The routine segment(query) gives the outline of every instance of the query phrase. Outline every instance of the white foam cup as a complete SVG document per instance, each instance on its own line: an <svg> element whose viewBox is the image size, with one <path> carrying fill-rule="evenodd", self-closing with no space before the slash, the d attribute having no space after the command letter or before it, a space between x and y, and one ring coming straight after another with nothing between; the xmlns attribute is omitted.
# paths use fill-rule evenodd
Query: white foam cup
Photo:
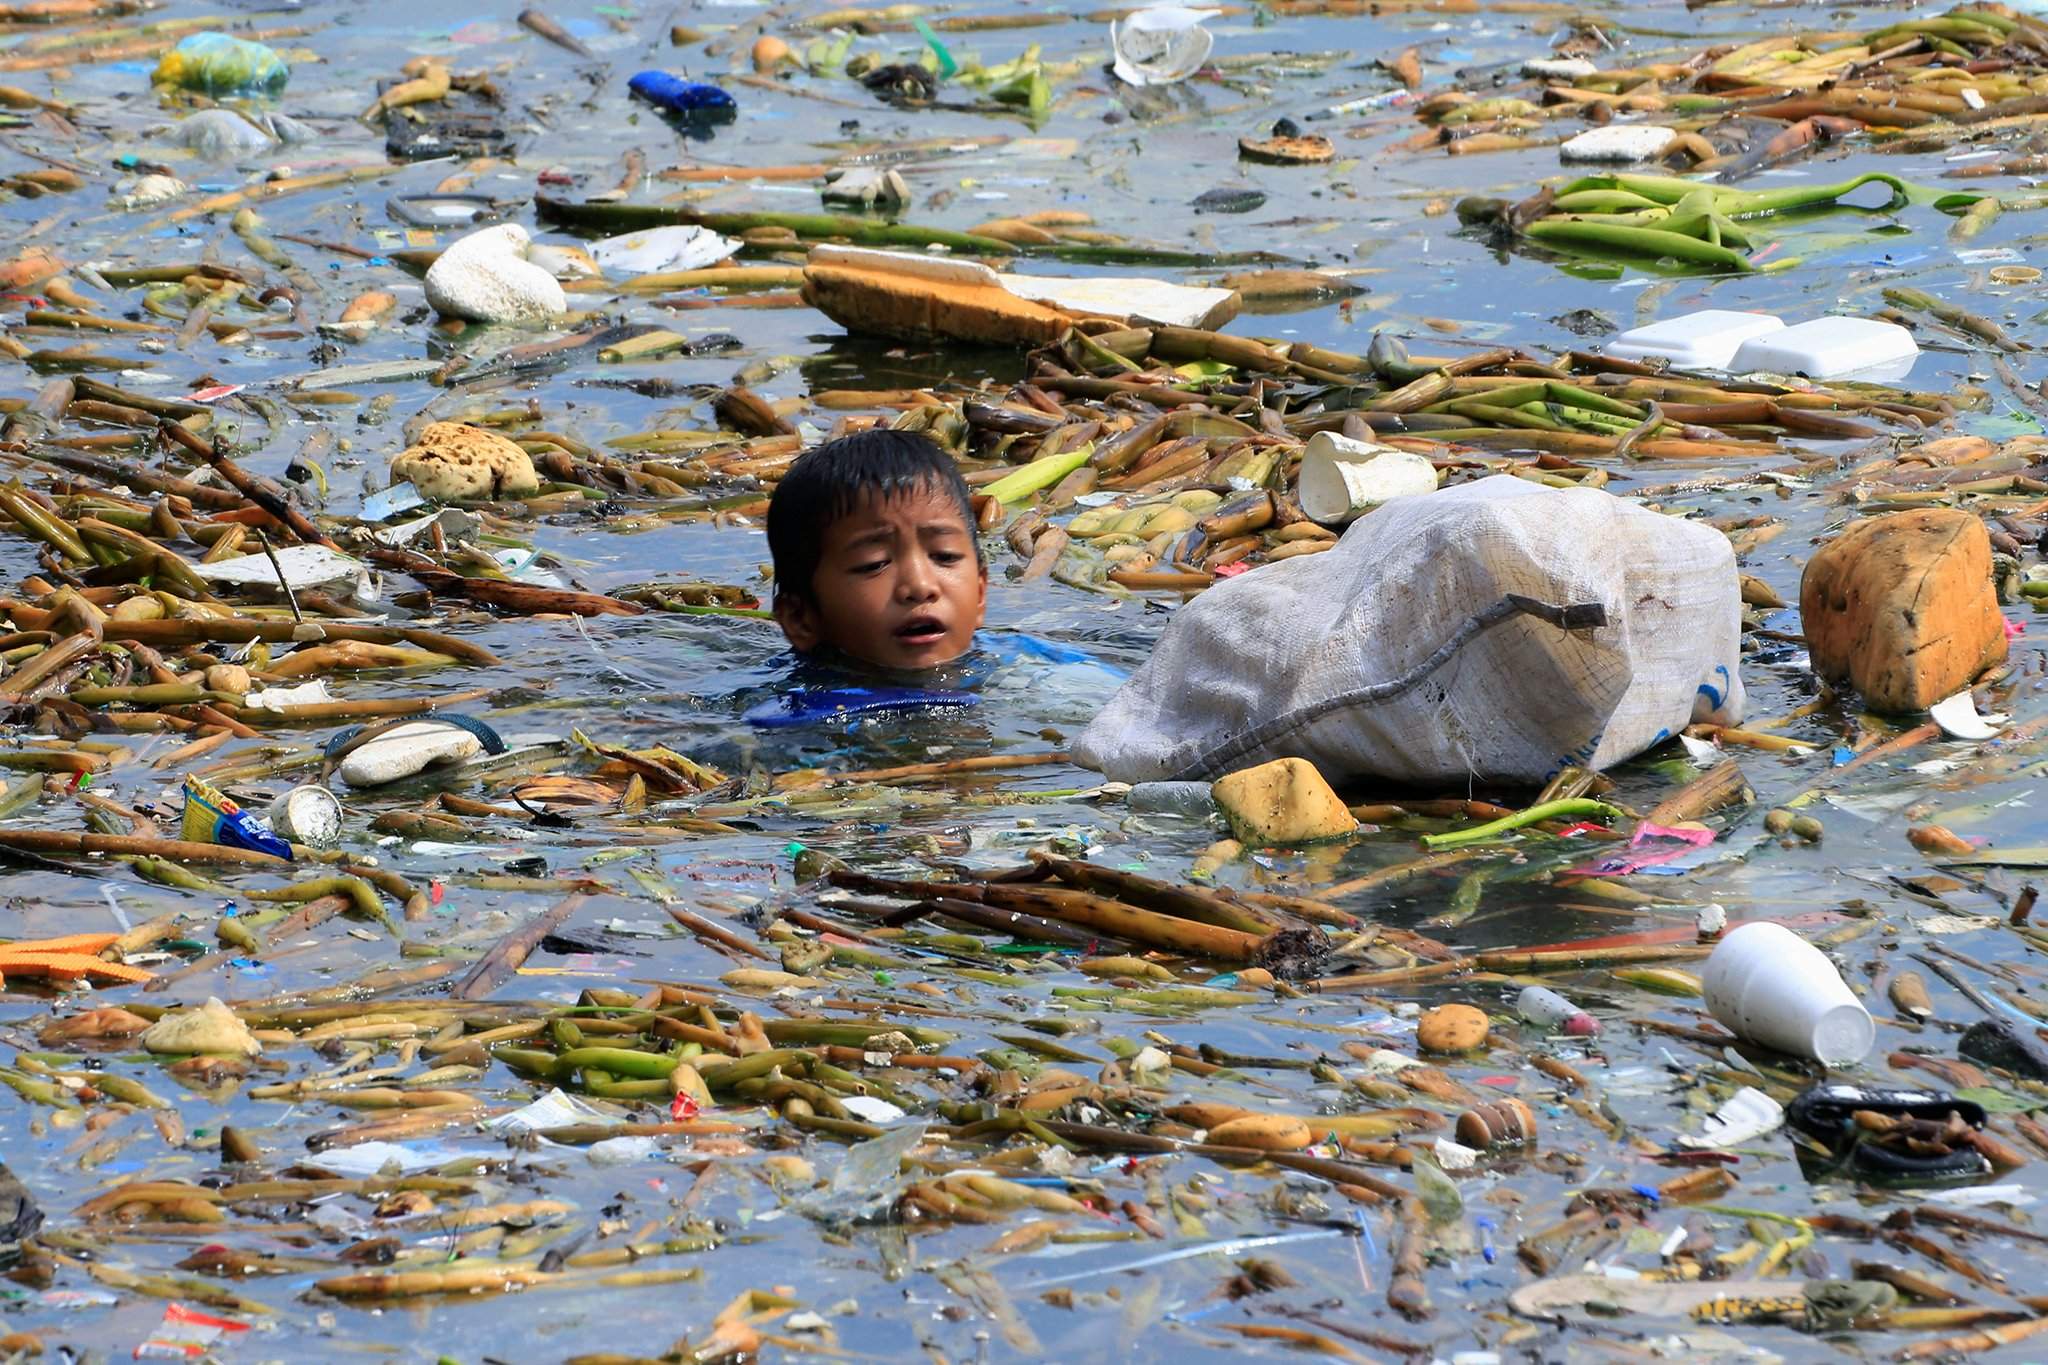
<svg viewBox="0 0 2048 1365"><path fill-rule="evenodd" d="M1303 452L1297 493L1303 511L1314 521L1328 525L1346 524L1391 498L1434 492L1439 478L1431 462L1421 455L1325 432L1312 435Z"/></svg>
<svg viewBox="0 0 2048 1365"><path fill-rule="evenodd" d="M1702 975L1705 1000L1713 1016L1743 1039L1835 1067L1860 1061L1876 1043L1873 1018L1822 952L1779 923L1755 921L1729 928L1708 959Z"/></svg>
<svg viewBox="0 0 2048 1365"><path fill-rule="evenodd" d="M286 840L317 847L331 846L339 841L342 828L342 808L337 798L324 787L310 784L293 788L276 799L270 808L269 817L273 831Z"/></svg>

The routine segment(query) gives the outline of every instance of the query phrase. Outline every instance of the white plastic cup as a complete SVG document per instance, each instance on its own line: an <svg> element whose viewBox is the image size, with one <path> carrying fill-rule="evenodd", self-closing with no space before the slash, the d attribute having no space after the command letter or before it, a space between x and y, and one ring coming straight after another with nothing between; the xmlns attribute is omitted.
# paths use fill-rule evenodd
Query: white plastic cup
<svg viewBox="0 0 2048 1365"><path fill-rule="evenodd" d="M1324 431L1311 437L1303 451L1297 494L1303 511L1314 521L1326 525L1344 525L1392 498L1434 492L1438 485L1438 473L1427 458L1413 453Z"/></svg>
<svg viewBox="0 0 2048 1365"><path fill-rule="evenodd" d="M1869 1013L1824 954L1781 924L1757 921L1739 925L1726 932L1708 959L1702 975L1705 1000L1713 1016L1743 1039L1837 1068L1860 1061L1875 1044L1875 1026Z"/></svg>
<svg viewBox="0 0 2048 1365"><path fill-rule="evenodd" d="M1166 4L1140 9L1111 24L1114 75L1128 83L1139 87L1176 84L1195 74L1207 60L1214 45L1214 36L1200 26L1202 21L1223 12Z"/></svg>

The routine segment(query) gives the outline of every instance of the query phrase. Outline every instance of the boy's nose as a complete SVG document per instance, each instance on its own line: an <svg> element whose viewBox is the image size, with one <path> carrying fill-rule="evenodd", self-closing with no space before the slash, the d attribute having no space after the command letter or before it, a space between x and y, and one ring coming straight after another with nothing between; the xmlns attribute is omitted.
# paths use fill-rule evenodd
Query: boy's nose
<svg viewBox="0 0 2048 1365"><path fill-rule="evenodd" d="M938 577L932 564L922 555L911 555L901 561L901 572L898 579L897 590L899 598L911 602L930 601L937 596Z"/></svg>

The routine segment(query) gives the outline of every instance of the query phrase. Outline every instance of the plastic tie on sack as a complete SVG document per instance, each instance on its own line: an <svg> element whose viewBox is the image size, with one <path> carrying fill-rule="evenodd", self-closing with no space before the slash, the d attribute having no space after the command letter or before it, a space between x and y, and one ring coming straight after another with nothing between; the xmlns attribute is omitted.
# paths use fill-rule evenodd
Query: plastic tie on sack
<svg viewBox="0 0 2048 1365"><path fill-rule="evenodd" d="M201 779L187 774L184 780L184 805L181 823L181 836L187 841L214 844L266 854L289 861L294 857L290 844L272 833L231 799Z"/></svg>
<svg viewBox="0 0 2048 1365"><path fill-rule="evenodd" d="M785 729L811 725L828 724L879 714L960 708L978 705L981 697L971 692L889 688L849 688L791 691L746 710L743 719L757 729Z"/></svg>

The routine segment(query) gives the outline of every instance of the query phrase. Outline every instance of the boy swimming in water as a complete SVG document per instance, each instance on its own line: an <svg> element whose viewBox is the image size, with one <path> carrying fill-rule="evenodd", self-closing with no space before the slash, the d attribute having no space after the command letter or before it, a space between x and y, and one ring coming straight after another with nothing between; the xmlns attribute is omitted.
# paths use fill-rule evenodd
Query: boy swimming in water
<svg viewBox="0 0 2048 1365"><path fill-rule="evenodd" d="M978 543L970 493L954 462L925 436L876 428L816 446L792 464L772 496L766 523L775 579L774 616L793 649L808 655L831 650L883 668L923 671L966 655L984 616L988 574Z"/></svg>

